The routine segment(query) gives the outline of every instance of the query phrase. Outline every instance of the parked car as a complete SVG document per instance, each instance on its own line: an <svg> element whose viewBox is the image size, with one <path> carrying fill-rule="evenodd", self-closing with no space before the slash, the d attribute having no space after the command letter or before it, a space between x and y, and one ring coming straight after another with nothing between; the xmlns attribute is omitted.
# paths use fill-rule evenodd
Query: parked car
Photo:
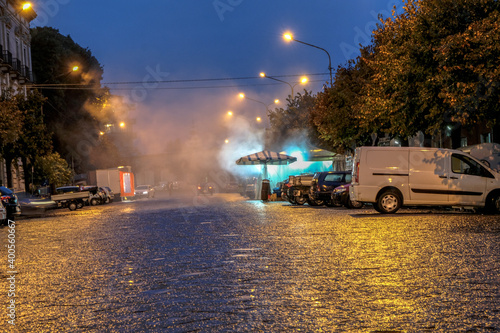
<svg viewBox="0 0 500 333"><path fill-rule="evenodd" d="M7 218L7 210L4 205L2 201L0 199L0 225L2 225L6 222Z"/></svg>
<svg viewBox="0 0 500 333"><path fill-rule="evenodd" d="M113 202L114 200L115 194L110 187L104 186L106 187L102 187L106 190L107 190L110 200L110 202Z"/></svg>
<svg viewBox="0 0 500 333"><path fill-rule="evenodd" d="M17 215L21 215L21 208L17 197L14 193L14 192L7 188L3 186L0 186L0 192L1 196L0 198L7 212L7 218L11 218Z"/></svg>
<svg viewBox="0 0 500 333"><path fill-rule="evenodd" d="M134 195L136 198L140 198L144 197L149 198L154 198L155 194L155 192L154 188L150 185L140 185L135 188Z"/></svg>
<svg viewBox="0 0 500 333"><path fill-rule="evenodd" d="M347 208L354 209L358 209L363 207L365 205L361 202L351 200L349 193L349 189L351 185L352 184L348 183L335 188L332 193L331 198L331 200L334 206L343 206Z"/></svg>
<svg viewBox="0 0 500 333"><path fill-rule="evenodd" d="M107 204L113 201L113 197L110 192L106 187L99 187L99 192L102 198L100 203L103 204Z"/></svg>
<svg viewBox="0 0 500 333"><path fill-rule="evenodd" d="M331 199L332 194L333 190L337 187L351 182L352 176L351 171L329 171L325 172L316 172L314 175L311 187L310 188L309 195L309 199L317 205L321 205L325 204L328 206L332 206L334 205Z"/></svg>
<svg viewBox="0 0 500 333"><path fill-rule="evenodd" d="M455 206L484 208L491 212L500 213L500 174L494 171L467 153L456 150L436 148L406 147L360 147L355 150L353 180L350 190L350 196L352 200L369 203L373 203L375 209L382 213L395 213L401 206Z"/></svg>

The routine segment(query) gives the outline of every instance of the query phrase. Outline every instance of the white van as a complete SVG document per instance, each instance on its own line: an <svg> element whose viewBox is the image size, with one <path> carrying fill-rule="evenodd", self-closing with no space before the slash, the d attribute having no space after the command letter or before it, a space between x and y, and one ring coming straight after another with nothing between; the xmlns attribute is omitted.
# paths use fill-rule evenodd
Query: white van
<svg viewBox="0 0 500 333"><path fill-rule="evenodd" d="M454 206L483 207L495 213L500 213L500 173L493 171L467 153L456 150L433 148L409 147L361 147L356 149L353 164L353 175L350 190L350 199L366 203L373 203L374 208L381 213L394 213L402 206Z"/></svg>

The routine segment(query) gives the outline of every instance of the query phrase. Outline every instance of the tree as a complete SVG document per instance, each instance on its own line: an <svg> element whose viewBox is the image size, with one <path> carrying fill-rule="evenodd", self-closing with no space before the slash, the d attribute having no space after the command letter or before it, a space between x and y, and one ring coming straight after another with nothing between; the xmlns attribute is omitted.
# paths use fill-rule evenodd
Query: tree
<svg viewBox="0 0 500 333"><path fill-rule="evenodd" d="M318 93L315 104L311 112L311 117L312 123L319 135L319 139L323 142L322 146L329 150L339 153L343 153L354 148L356 145L365 144L370 141L370 134L363 130L360 126L359 103L361 91L372 74L371 70L362 59L370 57L371 51L370 46L362 49L362 55L356 61L352 60L347 63L346 67L339 66L335 76L335 80L332 87L325 87L324 91Z"/></svg>
<svg viewBox="0 0 500 333"><path fill-rule="evenodd" d="M6 110L9 116L6 122L8 129L10 124L15 124L15 126L10 126L12 132L3 143L0 153L6 162L7 186L12 188L12 162L20 157L26 177L30 175L32 163L38 155L43 154L51 150L51 144L50 135L42 121L41 111L44 99L38 92L29 92L27 96L20 94L15 95L10 91L4 91L0 105L0 110ZM25 187L28 187L28 182Z"/></svg>
<svg viewBox="0 0 500 333"><path fill-rule="evenodd" d="M22 113L19 109L16 101L11 99L4 93L0 98L0 143L5 144L12 143L16 141L21 132L22 124L21 117Z"/></svg>
<svg viewBox="0 0 500 333"><path fill-rule="evenodd" d="M64 185L71 183L73 175L73 173L68 164L64 159L62 159L58 153L51 153L37 158L36 163L40 168L41 173L37 178L42 178L47 180L51 185L54 194L55 192L55 188Z"/></svg>
<svg viewBox="0 0 500 333"><path fill-rule="evenodd" d="M38 83L41 87L42 94L47 97L47 103L44 108L44 122L50 131L54 133L54 149L68 160L73 159L77 172L85 172L88 168L89 150L78 150L77 147L94 142L98 142L100 127L99 120L89 107L101 93L100 81L102 80L103 69L90 50L82 47L73 41L71 37L61 35L58 30L48 27L38 27L31 30L32 40L32 57L33 69ZM83 89L66 89L68 84L84 85ZM76 65L80 68L75 73L70 69Z"/></svg>
<svg viewBox="0 0 500 333"><path fill-rule="evenodd" d="M1 94L0 105L0 156L6 161L7 187L12 187L12 172L11 167L13 159L16 152L13 146L18 139L21 133L23 124L22 119L23 112L19 108L16 101L10 98L9 92L5 92Z"/></svg>
<svg viewBox="0 0 500 333"><path fill-rule="evenodd" d="M318 136L310 121L310 112L315 103L315 96L305 89L303 94L297 93L293 98L289 96L287 99L288 104L286 108L277 108L273 111L269 111L269 116L271 128L270 141L272 144L268 147L271 149L277 149L282 147L285 142L305 136L305 138L312 143L317 143L316 139Z"/></svg>
<svg viewBox="0 0 500 333"><path fill-rule="evenodd" d="M383 21L373 35L374 57L364 59L374 72L364 88L360 102L360 126L366 133L382 131L391 135L406 138L414 135L419 131L424 130L429 134L434 134L452 121L457 121L466 126L488 120L492 122L498 121L500 108L498 91L499 83L498 69L500 64L498 40L499 36L498 19L499 2L494 0L469 1L465 0L406 0L403 14L396 15Z"/></svg>

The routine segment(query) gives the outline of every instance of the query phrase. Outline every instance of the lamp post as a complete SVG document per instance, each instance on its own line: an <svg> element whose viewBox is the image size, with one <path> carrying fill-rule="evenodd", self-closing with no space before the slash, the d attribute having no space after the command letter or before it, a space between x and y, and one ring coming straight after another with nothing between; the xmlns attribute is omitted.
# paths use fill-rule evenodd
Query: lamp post
<svg viewBox="0 0 500 333"><path fill-rule="evenodd" d="M302 77L299 82L294 85L293 85L290 83L283 80L278 79L274 77L266 75L264 72L262 72L258 75L263 78L267 78L273 80L287 84L291 89L291 98L295 97L294 96L294 87L299 84L305 84L308 82L308 78L306 77Z"/></svg>
<svg viewBox="0 0 500 333"><path fill-rule="evenodd" d="M330 75L330 83L332 87L333 85L333 79L331 61L331 57L328 51L318 46L308 43L295 39L291 33L285 33L283 36L283 38L287 41L293 41L309 46L319 49L323 51L328 55L329 61L329 65L328 67Z"/></svg>
<svg viewBox="0 0 500 333"><path fill-rule="evenodd" d="M267 104L261 101L254 99L251 98L247 96L243 93L239 93L239 97L242 99L247 99L256 102L265 106L266 110L266 112L269 112L269 106L274 105L272 104L277 104L280 102L279 99L276 99L272 102L274 103Z"/></svg>

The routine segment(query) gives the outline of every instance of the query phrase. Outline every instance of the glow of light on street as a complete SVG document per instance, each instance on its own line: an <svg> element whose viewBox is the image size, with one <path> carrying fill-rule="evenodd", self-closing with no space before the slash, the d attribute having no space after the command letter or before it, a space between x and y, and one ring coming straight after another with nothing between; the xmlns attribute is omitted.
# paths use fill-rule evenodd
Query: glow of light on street
<svg viewBox="0 0 500 333"><path fill-rule="evenodd" d="M266 77L266 74L263 72L262 72L259 74L261 78L262 76L263 78Z"/></svg>
<svg viewBox="0 0 500 333"><path fill-rule="evenodd" d="M105 134L103 131L100 131L100 134L101 136Z"/></svg>
<svg viewBox="0 0 500 333"><path fill-rule="evenodd" d="M279 99L275 99L274 102L275 104L279 104L280 100L279 102Z"/></svg>

